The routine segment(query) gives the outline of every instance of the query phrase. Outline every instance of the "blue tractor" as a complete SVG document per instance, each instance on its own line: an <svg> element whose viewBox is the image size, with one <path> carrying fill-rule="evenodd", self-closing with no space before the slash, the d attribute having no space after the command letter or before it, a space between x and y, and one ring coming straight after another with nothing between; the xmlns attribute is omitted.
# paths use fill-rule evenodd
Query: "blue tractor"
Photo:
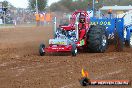
<svg viewBox="0 0 132 88"><path fill-rule="evenodd" d="M110 41L114 41L115 49L116 47L117 51L122 51L123 49L124 44L130 46L128 47L132 47L132 14L128 13L130 14L127 13L125 14L123 14L122 17L114 18L111 17L111 13L109 18L99 18L91 17L90 20L90 24L93 25L101 25L106 27L106 29L108 40L108 44L112 42ZM129 24L128 22L129 19Z"/></svg>

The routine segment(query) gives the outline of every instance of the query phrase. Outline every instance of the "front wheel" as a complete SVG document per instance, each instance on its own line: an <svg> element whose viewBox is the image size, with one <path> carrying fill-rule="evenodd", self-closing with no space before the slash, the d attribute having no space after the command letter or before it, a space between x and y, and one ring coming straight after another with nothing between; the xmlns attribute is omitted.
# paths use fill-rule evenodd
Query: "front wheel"
<svg viewBox="0 0 132 88"><path fill-rule="evenodd" d="M72 47L71 52L72 56L76 56L77 54L77 48L76 44L73 44Z"/></svg>
<svg viewBox="0 0 132 88"><path fill-rule="evenodd" d="M41 44L39 48L39 52L40 56L44 56L45 54L45 44Z"/></svg>
<svg viewBox="0 0 132 88"><path fill-rule="evenodd" d="M132 49L132 32L130 35L129 45Z"/></svg>

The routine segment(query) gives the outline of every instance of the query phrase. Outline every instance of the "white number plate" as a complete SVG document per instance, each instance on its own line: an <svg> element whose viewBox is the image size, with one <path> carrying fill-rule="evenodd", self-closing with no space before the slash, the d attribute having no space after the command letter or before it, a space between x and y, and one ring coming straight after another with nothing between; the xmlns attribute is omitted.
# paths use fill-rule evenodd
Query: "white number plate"
<svg viewBox="0 0 132 88"><path fill-rule="evenodd" d="M49 42L49 44L62 45L67 45L67 40L59 39L50 39Z"/></svg>

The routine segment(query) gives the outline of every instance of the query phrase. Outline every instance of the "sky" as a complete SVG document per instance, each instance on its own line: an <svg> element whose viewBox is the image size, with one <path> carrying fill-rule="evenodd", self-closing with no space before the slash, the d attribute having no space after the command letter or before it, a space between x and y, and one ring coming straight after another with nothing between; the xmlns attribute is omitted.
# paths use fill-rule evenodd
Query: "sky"
<svg viewBox="0 0 132 88"><path fill-rule="evenodd" d="M28 5L28 0L6 0L8 1L13 5L16 7L22 8L26 8ZM48 0L48 6L55 2L60 1L58 0ZM4 1L5 0L0 0L0 1Z"/></svg>

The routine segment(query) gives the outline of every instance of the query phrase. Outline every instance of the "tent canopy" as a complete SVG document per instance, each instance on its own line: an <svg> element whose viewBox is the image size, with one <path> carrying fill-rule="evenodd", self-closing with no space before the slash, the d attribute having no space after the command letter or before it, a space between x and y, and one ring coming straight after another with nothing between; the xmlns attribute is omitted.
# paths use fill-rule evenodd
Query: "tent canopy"
<svg viewBox="0 0 132 88"><path fill-rule="evenodd" d="M120 6L114 5L116 6L104 6L98 10L110 10L108 9L117 10L132 10L132 6L131 5L127 6Z"/></svg>

